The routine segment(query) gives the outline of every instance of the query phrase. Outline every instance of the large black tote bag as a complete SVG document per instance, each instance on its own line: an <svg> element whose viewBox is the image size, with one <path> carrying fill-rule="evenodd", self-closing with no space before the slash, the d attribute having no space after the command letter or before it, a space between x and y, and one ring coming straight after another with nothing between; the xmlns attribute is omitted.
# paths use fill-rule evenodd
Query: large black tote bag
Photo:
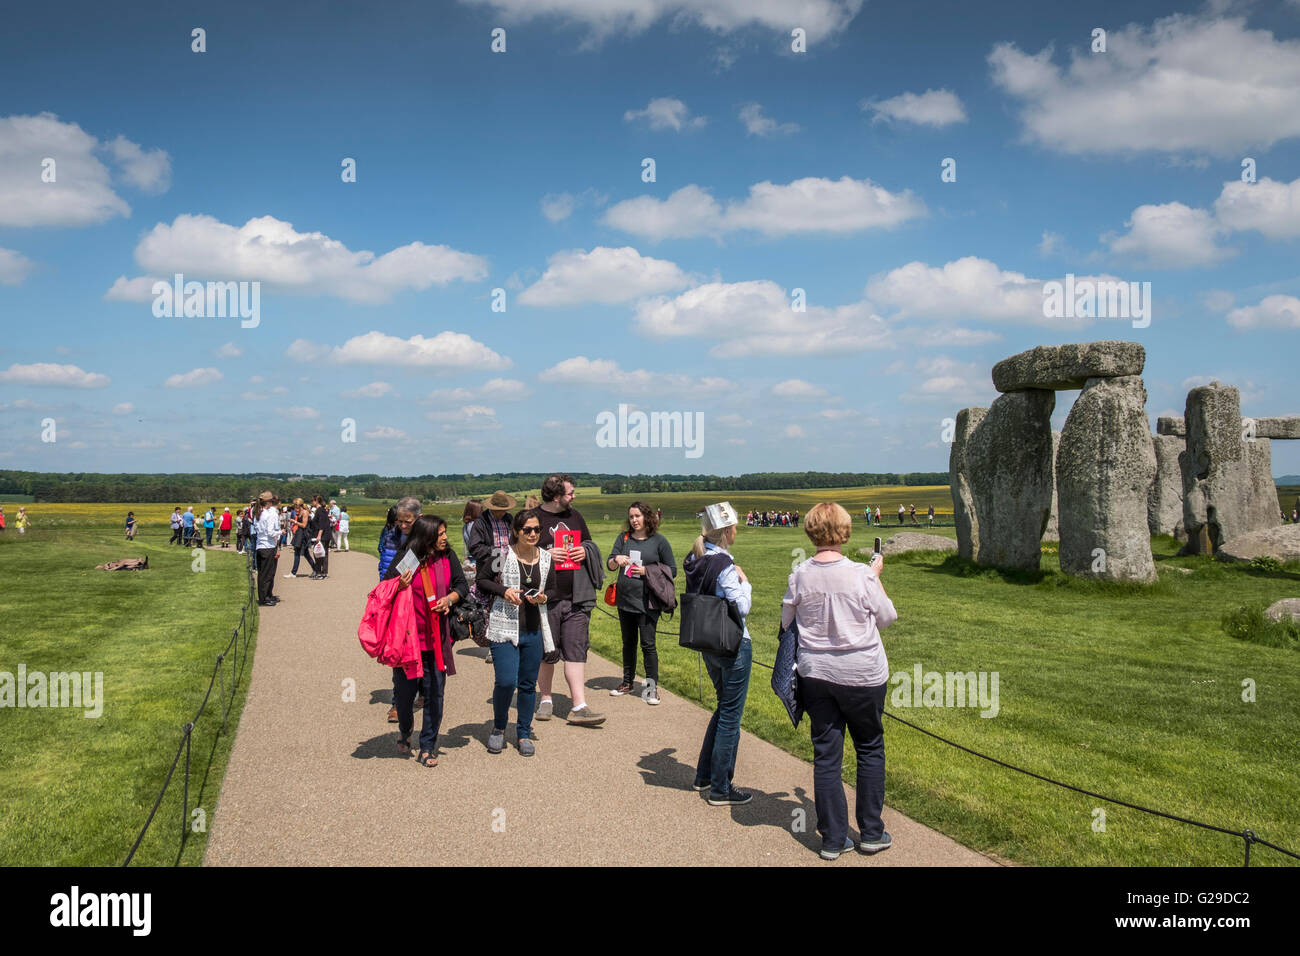
<svg viewBox="0 0 1300 956"><path fill-rule="evenodd" d="M737 654L743 637L743 628L737 611L732 603L712 593L721 570L731 563L729 558L714 563L701 586L701 593L686 592L680 600L679 646L724 657L732 657Z"/></svg>

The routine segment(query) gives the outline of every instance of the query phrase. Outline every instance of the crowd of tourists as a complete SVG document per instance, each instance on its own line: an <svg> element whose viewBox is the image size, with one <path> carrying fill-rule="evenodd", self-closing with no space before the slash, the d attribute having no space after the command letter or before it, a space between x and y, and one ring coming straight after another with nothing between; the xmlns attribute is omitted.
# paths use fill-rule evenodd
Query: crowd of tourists
<svg viewBox="0 0 1300 956"><path fill-rule="evenodd" d="M750 527L798 527L800 515L798 511L779 511L771 510L767 511L751 510L746 514L746 525Z"/></svg>
<svg viewBox="0 0 1300 956"><path fill-rule="evenodd" d="M659 705L656 633L661 613L676 608L676 557L659 528L659 512L639 500L629 506L625 525L604 555L575 505L573 478L555 473L542 484L540 500L519 501L503 491L464 506L459 555L452 545L446 519L424 512L417 498L404 498L391 508L378 545L378 584L370 593L358 633L367 652L392 668L393 701L387 720L397 724L397 750L435 768L448 679L456 673L452 642L465 636L489 650L495 677L487 749L493 755L505 751L513 700L516 750L526 758L538 754L532 723L557 719L552 693L557 670L562 673L572 701L566 722L592 728L607 721L588 701L585 675L591 614L598 604L607 570L615 577L602 598L616 608L622 638L623 676L612 697L634 696L638 647L646 679L640 696L648 705ZM884 795L883 705L889 671L879 632L898 617L880 582L883 561L879 555L867 566L842 553L851 533L851 516L836 503L820 503L803 520L817 553L792 571L782 605L783 638L797 641L797 677L792 692L811 719L821 857L833 860L849 849L874 854L892 845L881 818ZM686 595L722 601L735 641L701 654L718 699L700 749L692 785L713 806L740 806L753 799L733 782L753 654L747 623L755 598L748 578L731 554L740 518L725 501L702 511L701 531L682 563ZM846 728L852 736L857 758L857 843L849 838L847 804L840 778ZM422 720L413 748L416 712Z"/></svg>
<svg viewBox="0 0 1300 956"><path fill-rule="evenodd" d="M917 518L917 510L915 504L908 506L900 503L897 512L899 525L904 525L906 517L910 516L911 524L916 525L920 524ZM880 508L876 505L875 510L869 505L863 508L863 516L868 526L882 524L882 516ZM933 527L935 518L935 508L932 503L928 508L927 516L929 526Z"/></svg>

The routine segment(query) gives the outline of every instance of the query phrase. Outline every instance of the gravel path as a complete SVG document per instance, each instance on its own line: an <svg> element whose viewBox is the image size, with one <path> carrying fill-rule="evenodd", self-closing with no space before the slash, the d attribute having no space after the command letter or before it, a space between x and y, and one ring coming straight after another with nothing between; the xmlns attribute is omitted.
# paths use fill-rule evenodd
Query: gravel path
<svg viewBox="0 0 1300 956"><path fill-rule="evenodd" d="M512 722L504 754L488 754L493 670L473 644L456 648L458 675L448 680L438 767L425 768L395 751L396 727L385 722L391 694L390 671L364 655L355 633L366 596L376 580L376 558L365 552L331 554L329 580L285 579L283 555L275 590L282 603L262 610L250 688L215 813L206 865L529 865L692 864L885 866L908 865L995 865L994 861L886 807L885 821L895 846L873 858L848 853L833 865L819 860L811 765L744 731L736 771L736 784L755 795L750 805L734 808L712 808L689 787L709 712L665 690L659 707L650 707L637 697L610 698L607 691L619 682L621 667L594 655L588 661L587 680L591 704L610 718L600 729L571 726L559 719L536 723L537 756L524 759L515 749ZM556 715L567 714L569 703L561 675L556 675ZM766 672L756 667L750 693L768 693ZM345 700L344 684L355 681L355 701Z"/></svg>

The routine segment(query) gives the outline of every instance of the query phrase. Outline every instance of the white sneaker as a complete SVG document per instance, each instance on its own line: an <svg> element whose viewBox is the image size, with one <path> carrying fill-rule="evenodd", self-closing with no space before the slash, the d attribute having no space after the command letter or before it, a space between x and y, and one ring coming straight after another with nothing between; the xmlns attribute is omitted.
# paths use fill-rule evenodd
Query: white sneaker
<svg viewBox="0 0 1300 956"><path fill-rule="evenodd" d="M286 574L282 577L287 578L295 578L297 575L291 572Z"/></svg>

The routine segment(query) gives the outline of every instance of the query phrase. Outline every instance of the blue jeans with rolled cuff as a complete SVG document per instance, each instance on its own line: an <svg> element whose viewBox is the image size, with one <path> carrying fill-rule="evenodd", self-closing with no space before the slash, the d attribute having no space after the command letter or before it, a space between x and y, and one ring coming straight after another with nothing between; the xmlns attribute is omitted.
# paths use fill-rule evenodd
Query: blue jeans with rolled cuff
<svg viewBox="0 0 1300 956"><path fill-rule="evenodd" d="M703 662L717 694L718 703L709 723L696 768L696 781L710 781L710 795L721 799L730 792L740 738L741 722L748 689L752 662L752 642L744 639L735 657L721 657L706 652L702 654Z"/></svg>

